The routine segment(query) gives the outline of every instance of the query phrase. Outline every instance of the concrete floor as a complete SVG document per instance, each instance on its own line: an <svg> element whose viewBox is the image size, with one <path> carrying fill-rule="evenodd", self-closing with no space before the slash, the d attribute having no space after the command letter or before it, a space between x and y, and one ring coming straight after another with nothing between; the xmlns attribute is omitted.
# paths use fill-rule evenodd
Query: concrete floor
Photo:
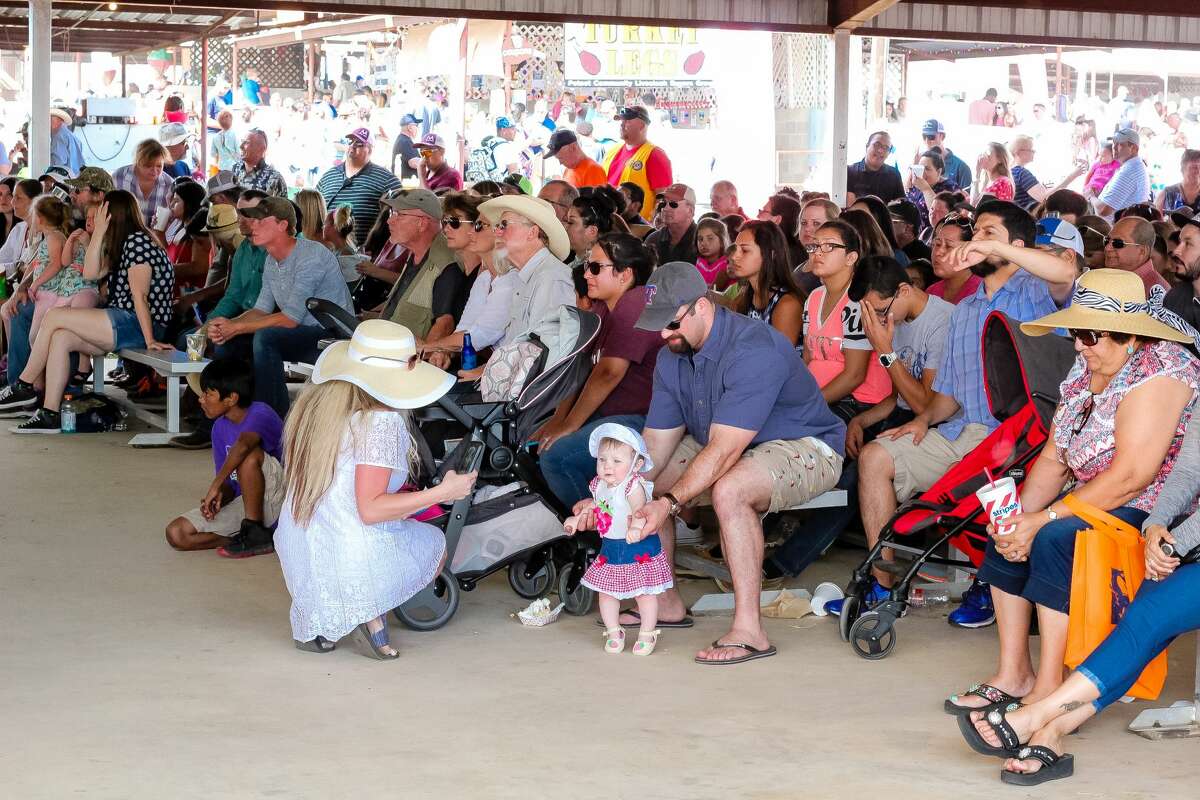
<svg viewBox="0 0 1200 800"><path fill-rule="evenodd" d="M778 657L734 668L705 668L690 662L695 650L725 631L723 619L706 617L691 631L669 631L652 659L605 656L593 620L568 617L545 629L524 629L508 616L523 604L498 576L465 597L449 627L431 634L392 630L403 657L395 662L371 662L347 646L324 657L291 648L286 591L274 556L231 562L211 553L179 554L167 548L161 533L166 520L196 503L211 474L211 453L128 449L129 433L55 438L0 434L0 457L6 465L0 515L0 593L6 639L0 651L0 796L8 798L399 798L827 798L874 791L892 797L1195 798L1197 741L1151 743L1123 731L1144 703L1116 706L1070 741L1079 775L1028 793L998 783L999 762L971 753L940 706L945 695L991 673L996 648L994 630L959 632L944 624L945 609L902 621L898 649L884 662L867 662L852 655L829 620L768 621ZM1165 700L1186 696L1192 683L1193 636L1174 648ZM807 588L828 577L843 582L856 552L841 551L796 582ZM709 582L686 581L689 599L712 589Z"/></svg>

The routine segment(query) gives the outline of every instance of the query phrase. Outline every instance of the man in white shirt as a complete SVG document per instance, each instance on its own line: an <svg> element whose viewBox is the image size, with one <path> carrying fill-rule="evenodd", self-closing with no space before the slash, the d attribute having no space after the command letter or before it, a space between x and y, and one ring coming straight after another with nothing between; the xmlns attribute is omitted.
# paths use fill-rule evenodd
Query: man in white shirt
<svg viewBox="0 0 1200 800"><path fill-rule="evenodd" d="M1150 185L1146 167L1140 156L1140 135L1130 128L1122 128L1115 133L1112 138L1115 159L1121 162L1121 166L1105 186L1097 201L1097 213L1104 218L1112 220L1116 212L1135 204L1148 202L1150 198Z"/></svg>

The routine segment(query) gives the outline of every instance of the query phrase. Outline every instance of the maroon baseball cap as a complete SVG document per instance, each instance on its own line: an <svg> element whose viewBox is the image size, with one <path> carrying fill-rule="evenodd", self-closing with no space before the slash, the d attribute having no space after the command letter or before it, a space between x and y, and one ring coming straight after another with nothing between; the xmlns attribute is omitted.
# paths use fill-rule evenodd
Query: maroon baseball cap
<svg viewBox="0 0 1200 800"><path fill-rule="evenodd" d="M372 144L372 138L370 130L368 128L362 127L354 130L345 137L348 142L356 141L368 145Z"/></svg>

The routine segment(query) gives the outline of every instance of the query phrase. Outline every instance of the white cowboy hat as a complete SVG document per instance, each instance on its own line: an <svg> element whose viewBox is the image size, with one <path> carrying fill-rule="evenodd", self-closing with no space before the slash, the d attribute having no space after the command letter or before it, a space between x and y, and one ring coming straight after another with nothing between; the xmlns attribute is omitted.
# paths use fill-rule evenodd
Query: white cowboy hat
<svg viewBox="0 0 1200 800"><path fill-rule="evenodd" d="M414 336L407 327L384 320L369 320L361 323L355 330L351 340L336 342L323 351L315 364L311 379L314 385L337 379L356 385L377 400L392 408L403 409L422 408L441 398L455 383L454 377L420 359Z"/></svg>
<svg viewBox="0 0 1200 800"><path fill-rule="evenodd" d="M641 434L624 425L613 423L603 423L592 430L589 439L589 454L594 457L598 456L600 442L605 439L613 439L629 446L635 451L635 458L639 457L644 460L639 472L648 472L653 469L653 463L644 440Z"/></svg>
<svg viewBox="0 0 1200 800"><path fill-rule="evenodd" d="M524 195L504 195L487 201L480 205L478 212L493 224L497 224L506 210L526 218L545 233L549 241L549 249L560 260L566 259L571 252L570 240L552 205L545 200Z"/></svg>
<svg viewBox="0 0 1200 800"><path fill-rule="evenodd" d="M63 109L55 107L49 110L49 116L59 118L65 124L69 126L73 124L73 121L70 113Z"/></svg>

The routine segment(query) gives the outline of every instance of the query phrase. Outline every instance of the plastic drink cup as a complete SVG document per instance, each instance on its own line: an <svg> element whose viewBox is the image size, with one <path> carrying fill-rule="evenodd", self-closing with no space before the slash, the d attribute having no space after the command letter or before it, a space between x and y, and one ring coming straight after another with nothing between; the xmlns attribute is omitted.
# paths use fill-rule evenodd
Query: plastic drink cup
<svg viewBox="0 0 1200 800"><path fill-rule="evenodd" d="M1001 525L1002 521L1014 515L1023 512L1018 491L1014 479L1010 477L1003 477L983 486L976 494L994 527L997 534L1003 535L1011 532L1011 526Z"/></svg>
<svg viewBox="0 0 1200 800"><path fill-rule="evenodd" d="M206 341L206 337L204 333L193 333L186 336L187 352L188 361L198 361L203 360Z"/></svg>

